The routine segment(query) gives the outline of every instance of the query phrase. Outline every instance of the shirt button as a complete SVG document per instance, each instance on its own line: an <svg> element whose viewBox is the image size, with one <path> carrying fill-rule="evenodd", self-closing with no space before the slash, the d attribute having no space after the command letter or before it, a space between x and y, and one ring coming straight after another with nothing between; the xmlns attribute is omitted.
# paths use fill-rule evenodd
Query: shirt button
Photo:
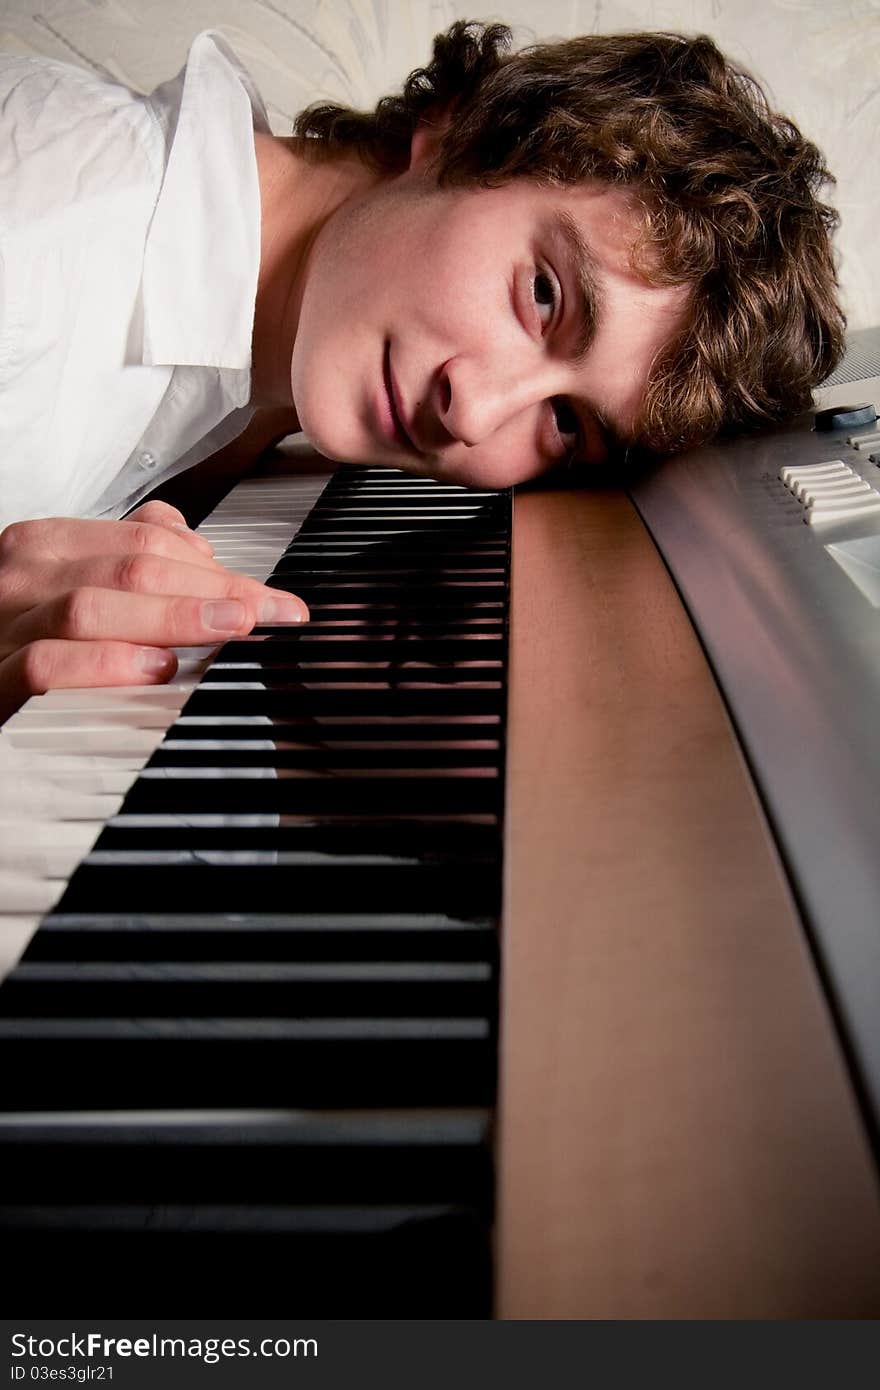
<svg viewBox="0 0 880 1390"><path fill-rule="evenodd" d="M147 450L145 450L140 453L138 460L140 468L147 471L151 471L155 469L158 461L153 453Z"/></svg>

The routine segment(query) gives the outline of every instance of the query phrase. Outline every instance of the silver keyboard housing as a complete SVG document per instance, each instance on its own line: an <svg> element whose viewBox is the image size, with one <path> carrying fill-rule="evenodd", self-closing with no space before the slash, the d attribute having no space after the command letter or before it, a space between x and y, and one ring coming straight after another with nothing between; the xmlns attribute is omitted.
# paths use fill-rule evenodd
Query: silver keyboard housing
<svg viewBox="0 0 880 1390"><path fill-rule="evenodd" d="M880 492L880 467L847 439L869 430L816 433L811 413L789 429L706 447L645 472L631 483L631 496L665 560L711 663L773 830L875 1135L880 1129L880 606L840 562L849 549L875 559L880 581L880 513L821 527L805 524L805 509L779 477L782 469L840 459ZM830 387L819 404L880 402L880 376ZM853 567L864 576L871 566Z"/></svg>

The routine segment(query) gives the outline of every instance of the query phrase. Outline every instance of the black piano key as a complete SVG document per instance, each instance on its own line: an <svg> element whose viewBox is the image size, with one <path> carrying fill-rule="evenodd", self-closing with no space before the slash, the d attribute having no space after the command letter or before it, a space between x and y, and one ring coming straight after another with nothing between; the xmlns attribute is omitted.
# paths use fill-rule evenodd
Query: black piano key
<svg viewBox="0 0 880 1390"><path fill-rule="evenodd" d="M138 861L136 853L119 852L108 862L88 857L73 876L59 904L59 910L119 912L134 900L144 912L166 912L176 904L189 906L191 910L283 912L294 904L299 912L346 912L380 901L388 913L440 912L451 916L498 911L497 869L490 865L468 866L466 873L452 874L446 866L407 865L387 866L288 863L268 864L204 863L196 851L187 862L155 865Z"/></svg>
<svg viewBox="0 0 880 1390"><path fill-rule="evenodd" d="M471 604L465 611L440 607L418 614L394 604L366 605L356 603L335 605L328 607L317 604L310 605L310 622L300 627L266 624L256 625L247 638L234 640L262 641L271 638L294 638L298 635L317 640L321 638L357 638L368 635L385 642L392 636L427 639L436 636L482 634L506 636L506 630L501 619L504 606L494 602Z"/></svg>
<svg viewBox="0 0 880 1390"><path fill-rule="evenodd" d="M434 746L424 749L410 747L377 749L375 744L360 749L330 744L305 749L275 739L269 748L240 747L228 749L229 741L189 740L181 747L164 745L151 756L149 766L154 767L216 767L226 761L238 767L255 767L311 771L337 771L349 769L361 772L391 768L431 768L441 764L448 769L485 768L497 766L496 750L468 750L458 747Z"/></svg>
<svg viewBox="0 0 880 1390"><path fill-rule="evenodd" d="M0 1142L4 1147L6 1188L22 1203L45 1204L47 1195L73 1212L84 1204L131 1204L135 1194L143 1205L235 1203L244 1208L288 1203L351 1206L357 1204L462 1203L488 1214L492 1202L491 1117L487 1110L262 1112L250 1110L212 1112L200 1109L176 1113L126 1111L110 1115L93 1113L73 1127L66 1116L54 1120L22 1113L0 1117Z"/></svg>
<svg viewBox="0 0 880 1390"><path fill-rule="evenodd" d="M94 911L83 913L68 911L49 914L26 950L24 961L224 961L325 961L329 959L371 961L480 961L497 965L497 934L493 917L453 917L434 912L415 914L393 913L234 913L228 910L215 913L167 913Z"/></svg>
<svg viewBox="0 0 880 1390"><path fill-rule="evenodd" d="M444 866L449 871L465 865L489 864L500 875L500 849L495 818L488 815L483 822L453 818L442 820L436 818L369 821L363 819L326 823L307 822L267 817L265 824L227 823L222 816L210 815L191 820L177 814L153 815L120 814L112 818L103 829L94 847L95 851L114 850L292 851L345 858L378 854L397 860Z"/></svg>
<svg viewBox="0 0 880 1390"><path fill-rule="evenodd" d="M440 608L448 609L454 605L498 601L503 598L504 586L491 580L477 583L465 581L432 585L427 582L414 586L411 594L404 593L399 586L387 583L339 579L325 582L308 577L303 580L275 572L266 582L269 587L298 594L310 607L321 607L357 604L391 607L401 613L406 611L412 600L416 600L421 609Z"/></svg>
<svg viewBox="0 0 880 1390"><path fill-rule="evenodd" d="M269 689L289 689L345 686L350 684L390 689L417 687L454 687L458 690L477 689L501 690L501 670L496 666L473 663L446 666L418 663L414 661L374 664L355 662L326 664L322 662L277 662L262 664L258 658L246 662L216 662L204 672L201 684L232 686L257 682Z"/></svg>
<svg viewBox="0 0 880 1390"><path fill-rule="evenodd" d="M225 683L202 683L192 693L184 707L185 715L219 715L276 717L290 714L343 717L353 719L359 715L407 718L415 716L471 716L503 713L503 692L496 688L483 689L447 687L432 689L406 687L404 682L393 688L347 688L309 690L306 685L284 689L270 689L253 682L241 682L242 688L235 688Z"/></svg>
<svg viewBox="0 0 880 1390"><path fill-rule="evenodd" d="M329 527L343 533L348 529L378 531L380 535L386 527L397 533L428 527L435 535L445 534L460 537L470 534L478 527L481 536L493 535L486 527L486 518L479 504L463 504L459 502L441 503L435 506L391 502L386 504L377 499L373 504L352 504L342 509L331 505L315 507L300 534L302 539L321 534Z"/></svg>
<svg viewBox="0 0 880 1390"><path fill-rule="evenodd" d="M268 725L265 720L247 716L212 717L186 713L181 715L168 735L167 741L177 746L188 740L213 739L234 742L271 737L304 745L375 744L389 748L396 744L428 744L441 746L447 742L468 746L494 742L498 744L500 725L499 713L456 719L408 717L392 720L382 716L351 721L344 717L277 715Z"/></svg>
<svg viewBox="0 0 880 1390"><path fill-rule="evenodd" d="M275 573L290 576L337 573L353 578L385 577L400 583L412 579L423 582L427 573L435 580L439 574L446 578L476 577L503 580L506 568L506 555L494 549L475 553L472 549L458 553L449 549L428 551L403 550L396 548L392 551L377 553L375 549L345 549L341 547L315 546L287 553L276 566Z"/></svg>
<svg viewBox="0 0 880 1390"><path fill-rule="evenodd" d="M399 1107L491 1104L496 1076L494 1030L491 1018L209 1018L140 1016L133 1018L0 1018L0 1046L14 1045L14 1061L4 1082L4 1103L10 1109L31 1111L238 1106L279 1106L288 1108Z"/></svg>
<svg viewBox="0 0 880 1390"><path fill-rule="evenodd" d="M414 660L441 664L471 661L500 663L504 660L506 644L501 634L475 632L465 634L422 635L390 628L383 636L353 634L344 639L333 633L317 634L309 624L298 631L283 634L228 641L212 667L257 661L266 666L290 664L296 662L373 662Z"/></svg>
<svg viewBox="0 0 880 1390"><path fill-rule="evenodd" d="M0 994L0 1018L79 1018L136 1017L146 1014L164 1018L190 1017L369 1018L377 1014L387 1017L453 1018L487 1014L492 1008L493 981L491 965L483 962L350 962L339 960L311 963L237 961L183 962L167 959L150 962L21 962L11 974Z"/></svg>
<svg viewBox="0 0 880 1390"><path fill-rule="evenodd" d="M376 768L366 772L351 770L325 776L310 770L280 770L278 776L265 776L267 769L234 766L234 757L227 765L213 768L145 767L133 785L124 803L130 812L205 812L246 814L264 812L281 814L398 816L434 813L500 812L498 769L481 767L448 770L442 767L418 769Z"/></svg>
<svg viewBox="0 0 880 1390"><path fill-rule="evenodd" d="M362 551L358 556L339 559L334 566L317 566L312 559L300 566L298 552L290 552L278 562L274 574L284 579L321 586L375 588L377 601L388 591L398 591L418 601L423 595L442 588L447 589L446 600L449 604L481 598L480 590L495 591L488 596L497 598L504 585L506 566L503 557L497 557L491 566L483 567L470 566L461 562L438 564L429 559L419 567L411 559L405 569L380 567L376 553Z"/></svg>
<svg viewBox="0 0 880 1390"><path fill-rule="evenodd" d="M486 1218L469 1206L335 1208L283 1209L244 1205L205 1208L194 1204L156 1209L133 1206L59 1208L44 1204L36 1208L12 1209L20 1224L12 1226L7 1209L0 1209L0 1226L4 1226L4 1254L16 1270L15 1293L24 1304L58 1304L70 1299L70 1267L75 1263L79 1295L99 1304L107 1317L129 1317L131 1305L159 1307L160 1315L210 1318L232 1304L238 1316L288 1318L292 1306L301 1318L489 1318L491 1314L491 1250Z"/></svg>

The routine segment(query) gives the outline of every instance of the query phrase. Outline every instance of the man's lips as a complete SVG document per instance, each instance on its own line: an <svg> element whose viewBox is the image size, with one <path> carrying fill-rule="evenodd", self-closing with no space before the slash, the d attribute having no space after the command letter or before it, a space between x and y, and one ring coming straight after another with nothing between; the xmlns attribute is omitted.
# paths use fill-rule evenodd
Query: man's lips
<svg viewBox="0 0 880 1390"><path fill-rule="evenodd" d="M415 443L405 423L399 396L391 367L390 354L390 343L386 343L383 365L384 382L396 434L403 445L411 451L418 454L422 452Z"/></svg>

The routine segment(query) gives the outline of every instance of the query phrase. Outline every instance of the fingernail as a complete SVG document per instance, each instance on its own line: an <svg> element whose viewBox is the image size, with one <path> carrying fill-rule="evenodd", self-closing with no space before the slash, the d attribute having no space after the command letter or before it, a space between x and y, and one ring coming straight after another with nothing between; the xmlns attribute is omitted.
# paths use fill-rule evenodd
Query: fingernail
<svg viewBox="0 0 880 1390"><path fill-rule="evenodd" d="M308 620L308 613L301 601L285 596L278 596L261 600L258 611L259 622L266 624L273 623L301 623Z"/></svg>
<svg viewBox="0 0 880 1390"><path fill-rule="evenodd" d="M174 657L172 653L165 650L147 647L139 648L136 659L139 667L146 674L152 677L160 678L169 674L174 666Z"/></svg>
<svg viewBox="0 0 880 1390"><path fill-rule="evenodd" d="M233 632L242 627L246 618L246 611L244 605L236 600L209 601L202 605L201 611L202 621L206 629L221 632Z"/></svg>

